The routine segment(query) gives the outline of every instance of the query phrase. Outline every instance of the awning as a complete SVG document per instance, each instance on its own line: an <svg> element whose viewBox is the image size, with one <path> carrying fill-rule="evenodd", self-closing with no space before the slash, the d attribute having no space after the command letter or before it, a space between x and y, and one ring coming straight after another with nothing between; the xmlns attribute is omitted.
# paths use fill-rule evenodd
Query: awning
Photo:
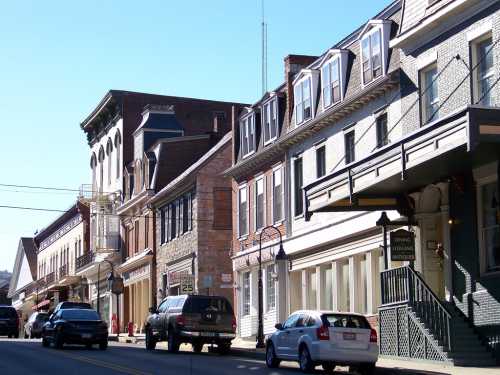
<svg viewBox="0 0 500 375"><path fill-rule="evenodd" d="M50 305L51 301L50 299L47 299L42 301L36 305L32 307L32 310L38 310L43 307Z"/></svg>
<svg viewBox="0 0 500 375"><path fill-rule="evenodd" d="M498 144L500 140L500 110L478 106L468 106L421 128L400 140L375 151L368 156L319 179L304 188L306 207L306 219L315 212L350 211L368 211L396 209L405 214L410 206L406 195L425 185L439 181L481 164L498 158Z"/></svg>

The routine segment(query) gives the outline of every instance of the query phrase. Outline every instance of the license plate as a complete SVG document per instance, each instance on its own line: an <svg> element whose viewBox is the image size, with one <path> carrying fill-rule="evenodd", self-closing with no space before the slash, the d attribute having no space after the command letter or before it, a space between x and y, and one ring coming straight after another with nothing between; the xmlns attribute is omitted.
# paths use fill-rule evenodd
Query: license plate
<svg viewBox="0 0 500 375"><path fill-rule="evenodd" d="M356 334L354 333L343 333L343 339L346 340L355 340L356 338Z"/></svg>
<svg viewBox="0 0 500 375"><path fill-rule="evenodd" d="M92 338L92 334L87 333L83 333L85 334L82 334L82 338L84 339L88 339Z"/></svg>
<svg viewBox="0 0 500 375"><path fill-rule="evenodd" d="M201 334L204 336L213 337L217 336L217 333L213 332L205 332Z"/></svg>

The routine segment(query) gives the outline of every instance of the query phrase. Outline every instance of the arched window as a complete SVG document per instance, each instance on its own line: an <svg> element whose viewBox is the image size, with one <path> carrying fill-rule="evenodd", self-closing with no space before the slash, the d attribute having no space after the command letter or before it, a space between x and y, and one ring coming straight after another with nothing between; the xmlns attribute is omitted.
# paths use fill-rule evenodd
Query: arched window
<svg viewBox="0 0 500 375"><path fill-rule="evenodd" d="M92 153L91 159L90 162L90 167L92 171L92 189L93 195L96 190L97 190L96 171L97 162L97 158L95 153Z"/></svg>
<svg viewBox="0 0 500 375"><path fill-rule="evenodd" d="M121 161L120 157L121 147L121 135L119 131L120 130L118 130L115 136L115 141L114 141L116 152L116 179L119 179L121 174Z"/></svg>
<svg viewBox="0 0 500 375"><path fill-rule="evenodd" d="M104 149L102 145L101 145L98 156L99 168L99 190L102 194L103 188L103 163L105 155Z"/></svg>
<svg viewBox="0 0 500 375"><path fill-rule="evenodd" d="M109 137L107 142L106 149L106 154L108 159L107 166L108 181L108 185L111 185L112 165L112 159L113 143Z"/></svg>

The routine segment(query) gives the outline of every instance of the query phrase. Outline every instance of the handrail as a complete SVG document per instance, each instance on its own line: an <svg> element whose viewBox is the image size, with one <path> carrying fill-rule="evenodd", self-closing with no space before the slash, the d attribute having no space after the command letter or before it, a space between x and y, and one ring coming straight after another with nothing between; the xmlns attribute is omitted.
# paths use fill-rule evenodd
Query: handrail
<svg viewBox="0 0 500 375"><path fill-rule="evenodd" d="M410 267L407 268L414 274L412 275L416 276L420 281L420 282L424 284L428 289L431 294L435 300L442 308L448 317L451 318L451 315L444 304L434 292L431 288L429 288L425 282L420 274Z"/></svg>

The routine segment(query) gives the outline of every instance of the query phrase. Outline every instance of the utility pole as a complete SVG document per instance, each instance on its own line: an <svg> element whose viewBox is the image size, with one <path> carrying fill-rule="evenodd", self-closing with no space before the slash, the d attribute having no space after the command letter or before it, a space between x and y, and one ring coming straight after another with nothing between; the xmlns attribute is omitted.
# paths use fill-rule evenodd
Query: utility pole
<svg viewBox="0 0 500 375"><path fill-rule="evenodd" d="M267 24L265 21L265 3L264 5L265 0L262 0L261 4L262 8L261 34L261 64L262 96L267 92Z"/></svg>

